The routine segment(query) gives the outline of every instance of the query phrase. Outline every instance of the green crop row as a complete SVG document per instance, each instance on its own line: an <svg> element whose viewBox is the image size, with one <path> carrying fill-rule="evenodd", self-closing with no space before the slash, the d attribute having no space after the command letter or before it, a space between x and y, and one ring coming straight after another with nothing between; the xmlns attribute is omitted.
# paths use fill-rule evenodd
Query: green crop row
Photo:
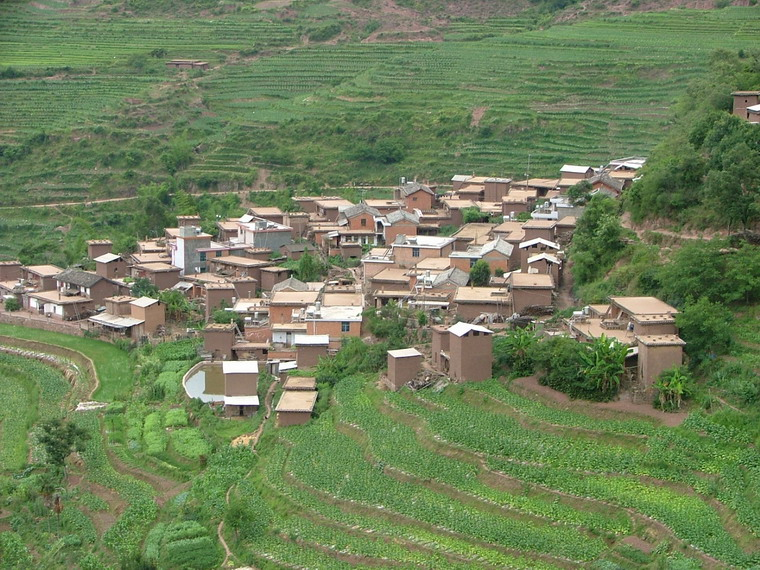
<svg viewBox="0 0 760 570"><path fill-rule="evenodd" d="M336 388L335 397L340 405L339 414L341 420L357 426L367 434L373 458L422 480L435 480L494 504L566 524L616 533L626 533L631 531L630 521L624 516L608 517L586 510L573 509L555 500L528 497L496 490L480 482L478 478L479 468L430 451L421 446L412 429L390 419L375 407L362 406L356 404L366 397L364 388L368 385L359 378L354 377L343 380Z"/></svg>
<svg viewBox="0 0 760 570"><path fill-rule="evenodd" d="M305 509L329 520L331 524L366 533L371 536L384 536L393 541L410 542L433 553L429 559L434 566L436 560L442 560L437 553L475 562L480 562L499 567L549 570L556 567L544 561L534 560L507 554L494 547L490 547L435 529L430 530L411 521L401 522L392 522L383 511L378 511L376 516L360 514L354 510L340 507L321 498L319 494L303 487L294 485L285 480L283 476L287 469L290 451L286 445L277 444L267 452L263 470L263 481L265 485L265 495L278 494L286 497L301 509Z"/></svg>
<svg viewBox="0 0 760 570"><path fill-rule="evenodd" d="M453 501L447 496L430 490L419 484L397 480L384 473L382 464L372 464L364 460L360 447L349 438L337 432L326 422L316 422L306 429L288 433L288 438L295 443L290 455L289 468L297 479L310 486L344 500L354 501L375 508L397 513L449 531L460 533L488 543L497 544L522 551L543 553L568 559L586 561L591 560L603 550L604 546L600 540L590 538L570 527L557 527L500 516ZM330 457L331 461L325 462L323 457Z"/></svg>

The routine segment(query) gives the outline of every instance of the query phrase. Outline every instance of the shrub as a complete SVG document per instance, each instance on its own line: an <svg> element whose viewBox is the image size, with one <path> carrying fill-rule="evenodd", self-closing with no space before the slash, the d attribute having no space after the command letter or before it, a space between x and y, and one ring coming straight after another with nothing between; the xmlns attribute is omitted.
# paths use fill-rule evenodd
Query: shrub
<svg viewBox="0 0 760 570"><path fill-rule="evenodd" d="M21 309L21 305L16 297L10 297L5 300L4 305L6 311L12 312L17 311Z"/></svg>
<svg viewBox="0 0 760 570"><path fill-rule="evenodd" d="M180 408L174 408L167 411L164 418L164 427L183 427L188 425L188 419L187 414L184 409Z"/></svg>
<svg viewBox="0 0 760 570"><path fill-rule="evenodd" d="M172 446L177 453L182 456L191 459L197 459L201 456L206 455L210 452L211 448L210 444L204 439L199 429L195 428L183 428L172 432L171 436Z"/></svg>

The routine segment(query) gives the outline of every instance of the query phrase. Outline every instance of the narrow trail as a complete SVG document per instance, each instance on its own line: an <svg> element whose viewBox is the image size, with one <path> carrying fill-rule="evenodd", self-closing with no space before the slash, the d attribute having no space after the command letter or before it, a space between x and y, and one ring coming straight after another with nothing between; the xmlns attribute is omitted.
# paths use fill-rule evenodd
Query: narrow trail
<svg viewBox="0 0 760 570"><path fill-rule="evenodd" d="M232 446L241 445L250 446L253 450L258 442L260 437L271 414L271 405L274 393L277 387L278 383L275 379L271 384L265 396L264 404L265 406L265 412L264 417L260 424L255 431L250 434L244 434L234 439L231 443ZM235 558L223 535L224 525L224 521L222 518L217 527L217 537L225 552L225 557L220 567L226 567L231 558ZM230 495L236 484L236 483L228 487L225 497L225 503L229 506ZM253 468L245 475L244 479L250 477Z"/></svg>

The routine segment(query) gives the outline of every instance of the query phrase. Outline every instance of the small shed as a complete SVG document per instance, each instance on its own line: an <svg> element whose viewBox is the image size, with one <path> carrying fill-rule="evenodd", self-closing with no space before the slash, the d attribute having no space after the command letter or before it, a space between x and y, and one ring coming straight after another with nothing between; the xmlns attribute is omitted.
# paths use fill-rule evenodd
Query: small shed
<svg viewBox="0 0 760 570"><path fill-rule="evenodd" d="M296 347L298 368L312 368L318 364L320 358L327 357L330 338L328 334L322 335L308 335L296 334L294 337L294 346Z"/></svg>
<svg viewBox="0 0 760 570"><path fill-rule="evenodd" d="M283 392L275 410L277 413L277 426L282 427L297 425L302 425L308 422L311 416L317 397L317 391L295 390L287 390Z"/></svg>
<svg viewBox="0 0 760 570"><path fill-rule="evenodd" d="M416 348L407 348L405 349L391 350L387 351L388 369L388 384L391 389L397 390L417 376L422 364L423 356Z"/></svg>

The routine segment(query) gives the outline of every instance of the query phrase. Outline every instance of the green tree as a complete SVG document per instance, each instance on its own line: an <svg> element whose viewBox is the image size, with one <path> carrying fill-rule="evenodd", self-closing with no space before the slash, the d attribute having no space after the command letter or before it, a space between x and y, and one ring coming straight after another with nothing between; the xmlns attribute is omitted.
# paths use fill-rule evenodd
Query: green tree
<svg viewBox="0 0 760 570"><path fill-rule="evenodd" d="M590 198L590 194L592 190L592 184L587 180L582 180L568 189L568 196L574 205L583 205L587 203Z"/></svg>
<svg viewBox="0 0 760 570"><path fill-rule="evenodd" d="M680 410L683 400L687 398L693 391L694 387L694 380L690 373L682 366L676 366L662 372L655 382L654 387L658 392L656 403L661 410L670 411Z"/></svg>
<svg viewBox="0 0 760 570"><path fill-rule="evenodd" d="M295 277L301 281L308 282L320 281L327 272L327 266L318 258L305 251L296 263L294 269Z"/></svg>
<svg viewBox="0 0 760 570"><path fill-rule="evenodd" d="M701 297L698 301L687 303L680 313L676 315L676 325L678 326L680 335L686 343L685 350L694 363L699 363L713 356L727 353L732 344L732 329L733 315L725 306L719 303L714 303L705 297Z"/></svg>
<svg viewBox="0 0 760 570"><path fill-rule="evenodd" d="M582 285L598 279L607 273L624 252L625 246L623 239L624 233L619 216L619 204L614 200L606 196L598 195L592 198L582 216L578 221L570 250L573 275L577 284Z"/></svg>
<svg viewBox="0 0 760 570"><path fill-rule="evenodd" d="M159 291L157 286L152 283L148 278L136 278L132 284L131 291L131 295L135 297L144 297L159 298Z"/></svg>
<svg viewBox="0 0 760 570"><path fill-rule="evenodd" d="M12 312L17 311L21 309L21 305L16 297L7 297L4 303L4 307L6 311Z"/></svg>
<svg viewBox="0 0 760 570"><path fill-rule="evenodd" d="M485 221L488 217L486 213L485 215L479 208L475 207L470 207L462 210L463 223L476 223Z"/></svg>
<svg viewBox="0 0 760 570"><path fill-rule="evenodd" d="M600 393L601 399L608 400L617 393L623 375L625 371L625 358L629 347L615 339L610 339L603 334L596 339L581 352L581 359L584 365L582 370L588 381L594 385Z"/></svg>
<svg viewBox="0 0 760 570"><path fill-rule="evenodd" d="M175 321L180 321L184 319L188 319L196 308L194 304L186 298L182 292L177 290L166 290L158 293L158 299L165 304L166 308L167 317Z"/></svg>
<svg viewBox="0 0 760 570"><path fill-rule="evenodd" d="M526 328L518 328L502 336L495 336L493 349L494 359L494 373L505 369L510 371L512 375L523 376L532 374L535 370L534 352L539 343L539 339L533 331Z"/></svg>
<svg viewBox="0 0 760 570"><path fill-rule="evenodd" d="M90 437L90 434L84 429L71 422L64 423L62 419L54 419L46 422L41 425L41 432L38 437L38 440L46 452L47 462L56 469L63 469L67 457L74 451L82 451L86 442Z"/></svg>
<svg viewBox="0 0 760 570"><path fill-rule="evenodd" d="M490 283L491 273L489 264L484 260L480 259L471 267L469 275L471 284L478 287L486 286Z"/></svg>

